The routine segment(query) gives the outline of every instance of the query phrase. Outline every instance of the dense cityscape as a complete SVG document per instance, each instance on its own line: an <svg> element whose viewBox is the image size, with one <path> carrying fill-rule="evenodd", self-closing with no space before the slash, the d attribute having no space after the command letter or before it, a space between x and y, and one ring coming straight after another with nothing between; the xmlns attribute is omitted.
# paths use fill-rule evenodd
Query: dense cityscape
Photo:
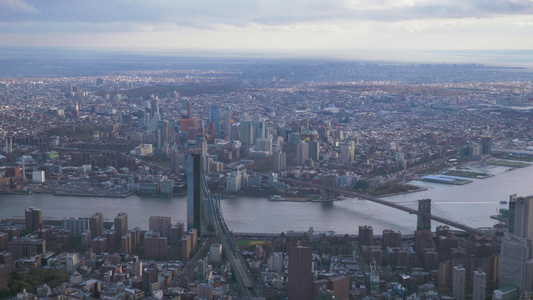
<svg viewBox="0 0 533 300"><path fill-rule="evenodd" d="M413 211L387 201L387 196L420 192L428 187L416 183L461 186L498 175L472 168L479 165L504 168L506 173L530 167L533 157L533 74L528 69L483 66L478 64L403 64L335 61L215 60L203 63L190 59L178 62L161 60L136 62L69 60L0 61L0 198L48 194L58 197L125 199L134 195L153 199L187 196L187 211L144 216L149 228L128 226L128 206L115 216L87 201L84 214L55 219L54 208L40 202L0 221L0 298L41 299L428 299L530 299L533 288L533 221L530 195L508 194L492 228L460 224L449 214L439 218L430 199L420 199ZM279 202L319 202L329 206L352 198L382 204L417 215L415 232L401 232L394 228L374 232L373 224L347 224L346 234L316 230L295 231L288 228L283 232L236 232L226 224L222 202L244 195Z"/></svg>

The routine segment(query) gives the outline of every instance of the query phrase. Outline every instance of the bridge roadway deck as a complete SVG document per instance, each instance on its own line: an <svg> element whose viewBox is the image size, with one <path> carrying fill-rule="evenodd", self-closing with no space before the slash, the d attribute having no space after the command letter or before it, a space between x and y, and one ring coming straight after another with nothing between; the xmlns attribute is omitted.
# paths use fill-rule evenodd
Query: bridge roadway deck
<svg viewBox="0 0 533 300"><path fill-rule="evenodd" d="M238 250L234 240L221 214L220 208L216 206L211 200L209 204L211 212L210 216L211 216L214 229L218 236L223 247L223 251L227 259L230 263L232 270L238 284L240 296L246 299L251 299L256 297L261 293L253 284L253 278L240 251Z"/></svg>
<svg viewBox="0 0 533 300"><path fill-rule="evenodd" d="M395 203L378 198L341 189L337 188L329 188L329 190L345 196L364 199L370 201L387 206L403 211L407 212L411 214L418 214L418 210ZM428 215L432 220L463 230L469 233L482 236L489 235L491 234L488 232L482 231L463 224L441 217L437 216L430 214L432 215ZM279 178L279 180L296 185L308 186L319 189L325 188L320 184L292 179L286 178Z"/></svg>

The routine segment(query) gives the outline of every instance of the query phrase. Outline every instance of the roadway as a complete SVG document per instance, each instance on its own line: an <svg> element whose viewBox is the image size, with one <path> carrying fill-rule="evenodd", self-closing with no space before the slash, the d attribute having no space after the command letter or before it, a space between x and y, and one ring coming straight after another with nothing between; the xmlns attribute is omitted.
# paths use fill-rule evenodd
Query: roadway
<svg viewBox="0 0 533 300"><path fill-rule="evenodd" d="M258 297L261 294L260 289L253 284L254 280L241 253L236 246L234 239L223 218L218 201L209 201L209 208L210 212L209 215L214 229L221 242L226 259L230 262L233 274L235 277L240 296L246 299L250 299Z"/></svg>

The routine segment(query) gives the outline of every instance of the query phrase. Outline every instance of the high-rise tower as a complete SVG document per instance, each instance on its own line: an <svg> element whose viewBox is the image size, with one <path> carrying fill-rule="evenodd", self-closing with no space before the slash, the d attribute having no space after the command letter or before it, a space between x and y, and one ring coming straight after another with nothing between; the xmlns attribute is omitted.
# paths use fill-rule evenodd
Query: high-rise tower
<svg viewBox="0 0 533 300"><path fill-rule="evenodd" d="M219 111L219 107L215 105L209 107L209 122L213 122L215 125L215 129L218 135L219 134L221 133L221 121Z"/></svg>
<svg viewBox="0 0 533 300"><path fill-rule="evenodd" d="M202 201L201 196L202 190L202 179L201 174L202 170L201 165L201 159L200 150L189 152L187 159L187 181L188 189L187 212L187 230L197 229L198 235L201 235L205 226L203 225L206 220L202 220L203 213L202 212Z"/></svg>

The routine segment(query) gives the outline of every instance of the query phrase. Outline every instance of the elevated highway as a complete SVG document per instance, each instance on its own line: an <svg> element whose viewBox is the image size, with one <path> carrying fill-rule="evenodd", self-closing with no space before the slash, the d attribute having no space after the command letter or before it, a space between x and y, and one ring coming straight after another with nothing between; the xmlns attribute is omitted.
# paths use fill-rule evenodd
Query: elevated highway
<svg viewBox="0 0 533 300"><path fill-rule="evenodd" d="M239 293L243 299L253 299L261 296L261 291L259 287L254 286L254 280L245 260L241 253L238 249L234 239L223 218L220 206L220 195L213 195L209 193L204 202L207 206L207 215L208 213L210 223L213 227L216 234L219 238L223 248L223 252L226 258L230 263L233 274L237 282Z"/></svg>

